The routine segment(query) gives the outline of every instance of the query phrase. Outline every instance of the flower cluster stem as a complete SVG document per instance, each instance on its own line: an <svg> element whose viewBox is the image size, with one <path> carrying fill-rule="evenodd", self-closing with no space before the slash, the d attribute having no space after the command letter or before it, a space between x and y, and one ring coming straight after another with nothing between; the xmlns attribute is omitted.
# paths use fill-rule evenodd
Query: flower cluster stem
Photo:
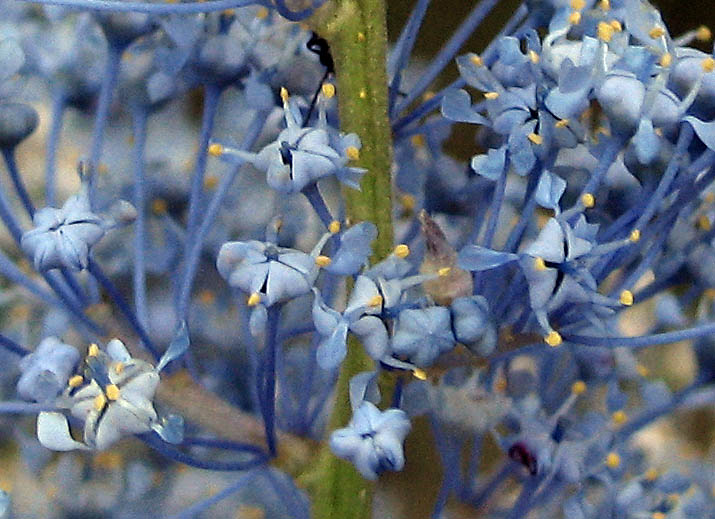
<svg viewBox="0 0 715 519"><path fill-rule="evenodd" d="M372 263L385 258L393 248L391 177L392 136L388 115L388 84L386 68L387 35L386 26L386 8L384 0L339 0L334 3L330 12L318 15L317 32L328 41L335 64L341 131L358 133L363 144L356 165L368 170L361 183L361 191L345 189L347 216L350 222L372 221L378 229L378 236L373 245ZM338 517L342 519L364 519L371 516L373 485L359 474L351 464L336 458L324 443L315 473L309 476L312 489L313 517L323 519ZM329 423L329 431L345 426L351 417L348 391L350 378L358 373L372 368L372 363L357 340L350 338L347 356L341 367L336 388L336 400Z"/></svg>

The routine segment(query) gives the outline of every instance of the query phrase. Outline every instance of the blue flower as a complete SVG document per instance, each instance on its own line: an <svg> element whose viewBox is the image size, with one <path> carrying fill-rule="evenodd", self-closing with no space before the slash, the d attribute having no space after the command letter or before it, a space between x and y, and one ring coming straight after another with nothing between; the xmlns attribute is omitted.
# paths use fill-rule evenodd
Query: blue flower
<svg viewBox="0 0 715 519"><path fill-rule="evenodd" d="M335 455L353 463L358 471L367 479L376 480L379 474L386 470L398 471L402 469L404 464L403 442L411 427L409 420L405 412L398 409L389 409L381 412L372 402L363 401L355 411L351 420L347 427L334 431L330 438L330 446Z"/></svg>
<svg viewBox="0 0 715 519"><path fill-rule="evenodd" d="M44 208L36 212L33 219L33 229L24 233L21 242L23 250L33 259L35 267L38 271L45 271L56 268L65 268L78 271L87 268L90 250L103 236L112 223L92 212L86 190L84 187L79 193L70 197L60 209Z"/></svg>
<svg viewBox="0 0 715 519"><path fill-rule="evenodd" d="M437 306L420 309L407 309L400 312L396 329L391 345L394 354L405 356L416 365L423 367L431 365L439 355L448 351L454 347L455 340L451 327L451 316L448 308Z"/></svg>
<svg viewBox="0 0 715 519"><path fill-rule="evenodd" d="M49 337L40 342L35 351L22 359L19 366L22 373L17 385L17 392L23 399L42 402L54 399L59 393L63 391L80 358L80 354L75 347L62 342L57 337Z"/></svg>

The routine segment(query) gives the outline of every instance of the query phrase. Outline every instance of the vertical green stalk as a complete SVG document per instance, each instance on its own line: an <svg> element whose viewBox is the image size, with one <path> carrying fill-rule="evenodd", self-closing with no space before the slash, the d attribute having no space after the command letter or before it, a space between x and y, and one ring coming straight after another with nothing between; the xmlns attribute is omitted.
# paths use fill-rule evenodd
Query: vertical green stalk
<svg viewBox="0 0 715 519"><path fill-rule="evenodd" d="M319 22L318 33L328 40L336 67L337 87L341 130L347 133L354 132L360 136L363 145L356 164L368 170L361 183L361 191L346 189L344 193L347 205L347 216L351 222L372 221L378 228L378 237L373 246L373 263L390 255L393 245L391 186L391 164L392 140L388 114L388 95L386 65L387 36L386 29L386 9L384 0L334 0L332 8ZM365 519L371 517L373 485L359 474L352 465L335 457L324 444L312 479L313 501L313 516L318 519L338 518L345 519ZM373 364L357 340L349 339L347 356L341 367L336 390L336 399L329 425L330 430L345 426L351 417L348 390L349 380L355 374L372 368Z"/></svg>

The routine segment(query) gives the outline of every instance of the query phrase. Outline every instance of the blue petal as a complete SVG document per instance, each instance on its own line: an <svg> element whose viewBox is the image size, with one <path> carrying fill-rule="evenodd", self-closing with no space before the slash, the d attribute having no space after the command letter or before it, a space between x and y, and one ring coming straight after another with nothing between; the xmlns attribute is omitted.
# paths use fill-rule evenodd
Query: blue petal
<svg viewBox="0 0 715 519"><path fill-rule="evenodd" d="M321 342L317 349L316 356L318 364L322 369L329 370L333 369L340 365L347 353L347 348L346 344L348 327L346 321L341 321L328 338Z"/></svg>
<svg viewBox="0 0 715 519"><path fill-rule="evenodd" d="M458 90L450 90L446 92L442 100L441 111L443 116L453 121L460 122L478 124L489 126L490 124L486 118L479 114L472 108L470 96L465 90L460 89Z"/></svg>
<svg viewBox="0 0 715 519"><path fill-rule="evenodd" d="M464 247L460 252L458 258L458 264L460 268L472 271L482 271L492 269L516 260L518 256L514 254L496 251L475 245Z"/></svg>
<svg viewBox="0 0 715 519"><path fill-rule="evenodd" d="M505 166L506 156L506 147L503 146L497 149L490 149L486 155L476 155L472 158L471 167L476 173L490 180L495 181L503 174Z"/></svg>
<svg viewBox="0 0 715 519"><path fill-rule="evenodd" d="M715 151L715 121L707 122L702 121L692 116L688 116L683 119L692 125L695 132L702 142L710 149Z"/></svg>
<svg viewBox="0 0 715 519"><path fill-rule="evenodd" d="M566 181L545 169L539 180L535 194L535 200L540 206L557 211L559 210L559 201L566 188Z"/></svg>

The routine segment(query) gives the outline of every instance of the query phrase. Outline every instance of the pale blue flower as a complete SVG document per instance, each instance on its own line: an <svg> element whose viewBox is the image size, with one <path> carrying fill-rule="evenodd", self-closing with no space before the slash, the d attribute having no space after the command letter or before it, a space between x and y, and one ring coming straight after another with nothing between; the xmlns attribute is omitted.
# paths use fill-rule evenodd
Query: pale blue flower
<svg viewBox="0 0 715 519"><path fill-rule="evenodd" d="M60 341L57 337L47 337L37 346L36 350L22 359L19 366L22 373L17 385L17 392L23 399L41 402L53 399L64 390L68 380L80 358L80 354L75 347Z"/></svg>

